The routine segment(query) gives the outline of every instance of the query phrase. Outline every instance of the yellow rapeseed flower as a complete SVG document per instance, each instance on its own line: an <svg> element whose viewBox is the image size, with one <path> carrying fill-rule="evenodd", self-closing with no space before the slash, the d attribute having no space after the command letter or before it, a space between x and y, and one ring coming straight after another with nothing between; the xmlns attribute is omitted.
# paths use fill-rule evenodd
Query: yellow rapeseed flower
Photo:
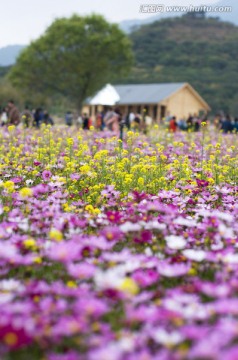
<svg viewBox="0 0 238 360"><path fill-rule="evenodd" d="M58 241L62 241L63 237L63 234L58 230L54 228L52 229L51 230L49 234L50 239L53 240Z"/></svg>
<svg viewBox="0 0 238 360"><path fill-rule="evenodd" d="M9 132L13 132L15 129L15 125L10 125L9 127L8 125L8 130Z"/></svg>
<svg viewBox="0 0 238 360"><path fill-rule="evenodd" d="M34 194L33 193L32 189L25 187L26 188L22 188L19 192L20 196L24 198L29 197L30 197Z"/></svg>
<svg viewBox="0 0 238 360"><path fill-rule="evenodd" d="M10 181L7 181L3 183L3 187L9 192L13 192L15 188L14 183L15 182L8 180Z"/></svg>

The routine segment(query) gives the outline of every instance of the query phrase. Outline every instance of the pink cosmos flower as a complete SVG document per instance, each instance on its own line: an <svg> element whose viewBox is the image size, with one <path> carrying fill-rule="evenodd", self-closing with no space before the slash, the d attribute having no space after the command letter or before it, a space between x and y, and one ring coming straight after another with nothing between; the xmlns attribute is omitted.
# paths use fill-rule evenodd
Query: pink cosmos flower
<svg viewBox="0 0 238 360"><path fill-rule="evenodd" d="M46 170L44 170L42 174L42 177L44 181L47 181L51 178L52 174L50 171Z"/></svg>

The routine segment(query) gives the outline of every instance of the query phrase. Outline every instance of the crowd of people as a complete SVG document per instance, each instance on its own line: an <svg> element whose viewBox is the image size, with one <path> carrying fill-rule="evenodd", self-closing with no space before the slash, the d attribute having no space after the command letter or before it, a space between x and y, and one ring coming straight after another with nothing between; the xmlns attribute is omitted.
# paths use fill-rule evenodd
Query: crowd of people
<svg viewBox="0 0 238 360"><path fill-rule="evenodd" d="M125 114L122 114L119 108L110 108L105 112L103 111L96 114L94 123L90 116L85 113L81 116L78 117L77 122L78 126L86 130L90 128L91 125L94 125L97 130L103 130L106 128L111 131L118 132L121 127L125 127L129 130L133 130L140 131L146 133L151 126L155 122L145 109L143 110L142 114L131 111ZM177 120L175 116L169 116L162 119L162 123L167 126L170 132L175 132L179 130L186 131L190 130L196 132L200 130L201 124L202 121L206 121L205 117L200 118L195 116L189 116L187 120L183 119ZM65 118L65 123L69 126L73 125L73 116L71 112L67 112Z"/></svg>
<svg viewBox="0 0 238 360"><path fill-rule="evenodd" d="M1 126L12 125L18 126L21 122L25 128L32 127L40 128L41 124L52 125L54 124L54 122L48 111L41 108L37 108L32 110L31 111L27 105L21 113L13 101L13 100L9 100L7 107L0 107L0 122Z"/></svg>
<svg viewBox="0 0 238 360"><path fill-rule="evenodd" d="M238 133L238 118L236 117L232 119L230 115L229 114L225 115L223 114L219 114L215 116L214 124L217 129L221 130L225 134L233 132Z"/></svg>
<svg viewBox="0 0 238 360"><path fill-rule="evenodd" d="M153 121L151 117L147 114L144 109L143 114L135 113L131 111L124 115L118 107L114 108L110 107L105 111L98 112L93 120L86 112L76 118L76 125L87 131L93 125L97 130L102 131L106 129L115 133L119 133L125 126L128 130L133 129L145 132L146 133L147 129L152 125ZM65 115L65 124L69 126L74 125L74 117L71 111L68 111Z"/></svg>
<svg viewBox="0 0 238 360"><path fill-rule="evenodd" d="M106 129L119 135L122 132L123 128L143 132L146 134L148 130L154 122L151 116L150 117L145 108L141 114L130 111L124 115L118 107L113 108L108 106L107 111L98 112L94 118L94 119L85 112L79 116L69 110L65 115L65 123L67 126L71 126L75 125L84 130L89 130L92 125L99 131ZM13 125L17 126L21 123L25 128L32 127L40 128L41 124L54 125L54 122L48 111L39 107L31 111L27 105L21 113L12 99L9 101L6 107L0 107L0 125L3 126ZM176 116L168 116L162 119L162 123L167 127L170 132L185 131L190 131L199 132L202 122L207 122L207 118L205 116L201 117L191 115L186 119L181 119L177 120ZM219 114L215 116L213 123L215 127L218 131L222 131L224 134L233 132L238 133L238 118L231 118L229 115Z"/></svg>
<svg viewBox="0 0 238 360"><path fill-rule="evenodd" d="M193 131L197 132L200 130L202 122L206 122L206 124L208 120L205 116L200 118L196 116L192 116L190 115L187 120L181 119L177 121L176 117L174 116L168 117L165 121L168 125L169 131L171 132L175 132L179 130L186 131ZM213 124L217 130L218 131L220 131L225 134L230 133L238 133L238 118L232 118L228 113L227 115L221 114L217 114L214 119Z"/></svg>
<svg viewBox="0 0 238 360"><path fill-rule="evenodd" d="M200 118L200 117L189 115L190 116L186 119L181 119L177 120L175 116L170 116L165 119L165 123L168 124L169 131L171 132L175 132L179 130L184 131L192 131L197 132L200 130L201 124L202 122L206 122L207 120L207 118L203 116L203 117Z"/></svg>

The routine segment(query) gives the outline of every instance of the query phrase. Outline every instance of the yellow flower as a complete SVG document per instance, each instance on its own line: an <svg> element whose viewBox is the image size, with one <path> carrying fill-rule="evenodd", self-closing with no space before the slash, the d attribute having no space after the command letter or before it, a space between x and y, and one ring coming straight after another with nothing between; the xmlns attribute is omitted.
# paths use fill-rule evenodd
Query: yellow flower
<svg viewBox="0 0 238 360"><path fill-rule="evenodd" d="M138 294L139 290L139 288L135 281L132 279L128 277L125 277L121 283L119 287L120 290L124 292L129 294L134 295Z"/></svg>
<svg viewBox="0 0 238 360"><path fill-rule="evenodd" d="M138 180L138 184L139 186L143 186L144 184L144 178L140 177Z"/></svg>
<svg viewBox="0 0 238 360"><path fill-rule="evenodd" d="M197 271L193 268L192 268L188 271L188 275L192 276L196 276L197 275Z"/></svg>
<svg viewBox="0 0 238 360"><path fill-rule="evenodd" d="M28 248L35 248L36 243L34 239L30 238L25 240L24 239L24 243L23 241L25 247Z"/></svg>
<svg viewBox="0 0 238 360"><path fill-rule="evenodd" d="M77 284L73 281L68 281L67 284L68 287L71 288L76 288L77 286Z"/></svg>
<svg viewBox="0 0 238 360"><path fill-rule="evenodd" d="M165 155L161 154L160 157L162 161L168 160L167 159L167 157Z"/></svg>
<svg viewBox="0 0 238 360"><path fill-rule="evenodd" d="M5 181L7 182L3 183L3 187L9 192L13 192L14 190L14 182L10 181Z"/></svg>
<svg viewBox="0 0 238 360"><path fill-rule="evenodd" d="M8 125L8 130L9 132L13 132L15 129L15 125L10 125L9 127Z"/></svg>
<svg viewBox="0 0 238 360"><path fill-rule="evenodd" d="M58 241L62 241L63 237L63 234L58 230L54 228L52 229L51 230L49 234L50 239L53 240Z"/></svg>
<svg viewBox="0 0 238 360"><path fill-rule="evenodd" d="M80 172L84 174L87 174L90 170L90 166L88 165L84 165L80 167Z"/></svg>
<svg viewBox="0 0 238 360"><path fill-rule="evenodd" d="M85 208L85 210L89 212L91 214L96 214L96 215L100 213L100 210L97 208L95 208L91 205L87 205ZM89 196L88 199L89 201Z"/></svg>
<svg viewBox="0 0 238 360"><path fill-rule="evenodd" d="M66 140L68 145L71 146L72 146L74 142L73 138L67 138L67 140Z"/></svg>
<svg viewBox="0 0 238 360"><path fill-rule="evenodd" d="M213 178L207 178L207 180L211 185L215 184L215 182Z"/></svg>
<svg viewBox="0 0 238 360"><path fill-rule="evenodd" d="M30 197L34 194L33 193L32 189L25 187L26 188L22 188L19 192L20 196L24 198L29 197Z"/></svg>

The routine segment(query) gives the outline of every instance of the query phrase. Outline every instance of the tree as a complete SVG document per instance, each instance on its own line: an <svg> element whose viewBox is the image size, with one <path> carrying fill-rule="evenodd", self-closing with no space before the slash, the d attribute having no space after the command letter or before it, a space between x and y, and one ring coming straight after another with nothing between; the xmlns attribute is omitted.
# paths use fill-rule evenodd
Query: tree
<svg viewBox="0 0 238 360"><path fill-rule="evenodd" d="M23 98L21 93L14 87L12 85L6 78L0 78L0 107L5 107L10 99L13 99L16 103L18 105L22 106L23 104Z"/></svg>
<svg viewBox="0 0 238 360"><path fill-rule="evenodd" d="M97 91L107 82L112 82L115 77L127 75L133 62L133 55L130 41L124 33L119 29L117 25L108 23L102 16L96 15L92 15L84 17L74 15L70 18L63 18L55 20L53 23L40 38L30 44L20 55L15 66L11 70L9 76L14 85L29 93L37 92L46 94L48 96L59 94L71 99L80 110L84 100L89 96L93 95Z"/></svg>

